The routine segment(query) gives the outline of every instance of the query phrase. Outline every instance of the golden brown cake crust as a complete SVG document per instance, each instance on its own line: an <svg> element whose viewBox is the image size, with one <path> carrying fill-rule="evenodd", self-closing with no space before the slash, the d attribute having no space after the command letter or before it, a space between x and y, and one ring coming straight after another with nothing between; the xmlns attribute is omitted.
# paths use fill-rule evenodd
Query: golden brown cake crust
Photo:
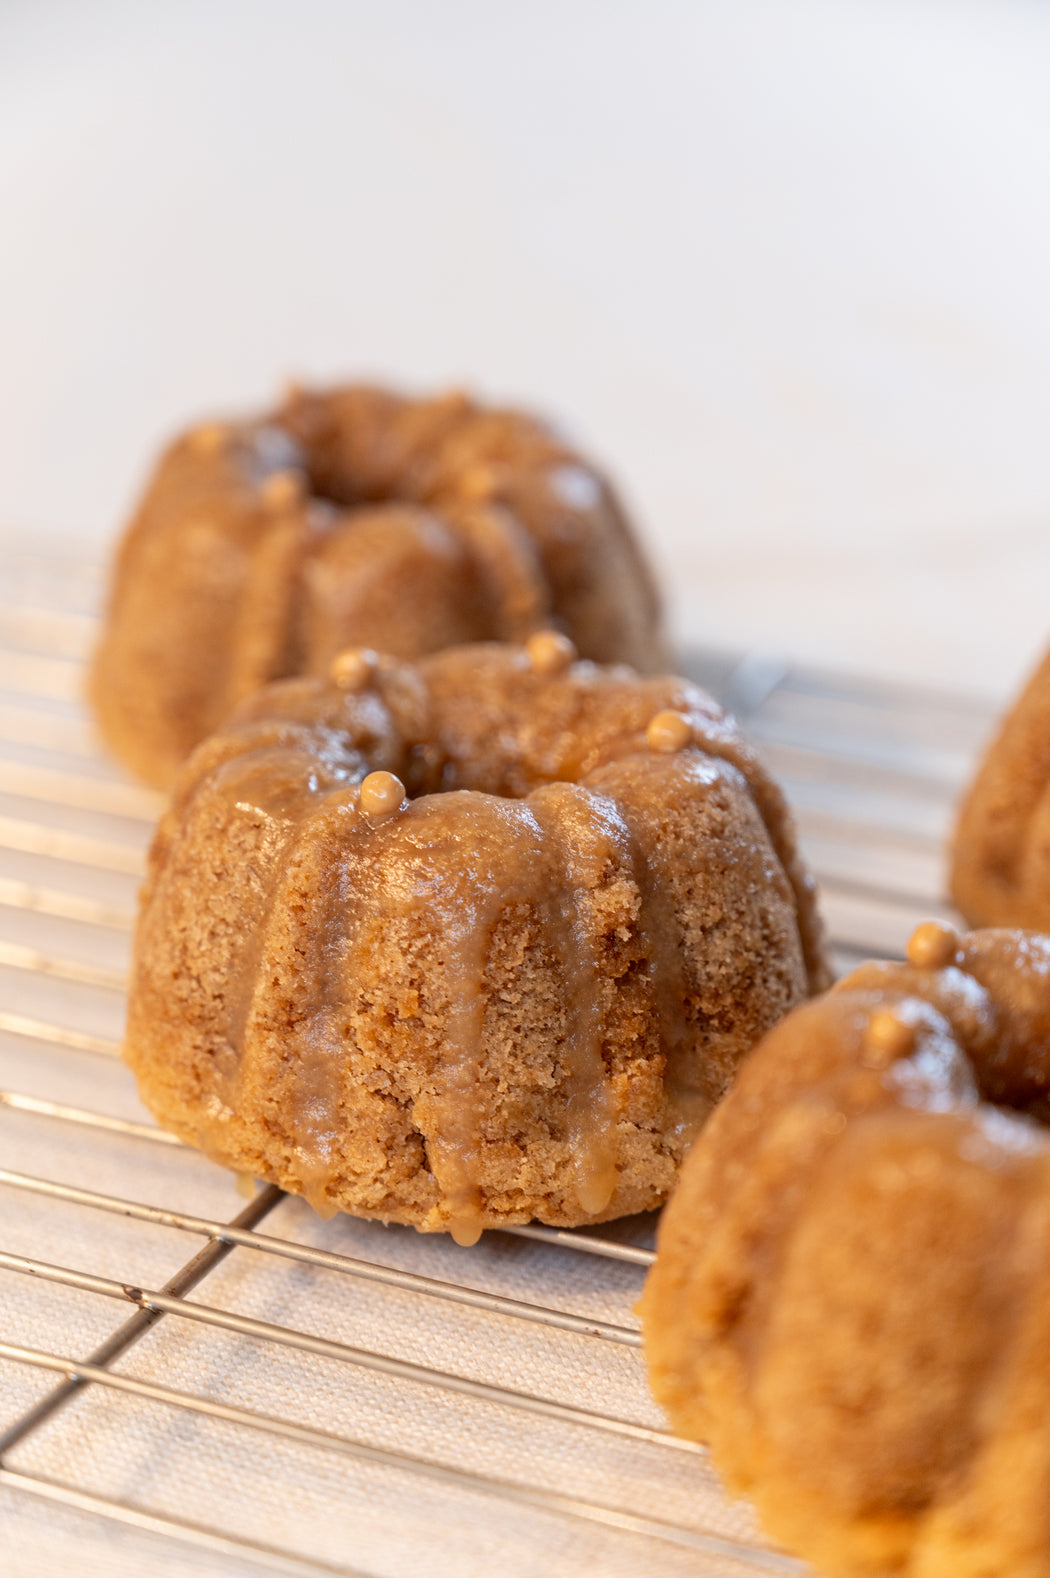
<svg viewBox="0 0 1050 1578"><path fill-rule="evenodd" d="M486 408L459 394L414 400L362 385L321 392L293 391L279 409L261 419L199 426L176 441L161 458L117 554L108 611L91 678L91 698L101 731L110 747L143 779L165 788L191 749L217 726L235 703L265 682L299 673L323 675L336 652L355 644L411 658L467 641L518 640L542 626L561 625L585 657L658 670L663 661L655 586L609 482L549 427L520 412Z"/></svg>
<svg viewBox="0 0 1050 1578"><path fill-rule="evenodd" d="M1007 715L962 803L955 832L951 861L951 887L954 902L971 925L1028 927L1050 932L1050 657L1048 653Z"/></svg>
<svg viewBox="0 0 1050 1578"><path fill-rule="evenodd" d="M839 1578L994 1578L1042 1578L1050 1569L1050 1432L1046 1417L1050 1304L1050 938L1018 931L981 931L960 937L931 922L911 939L908 963L864 965L826 996L793 1012L758 1045L694 1148L661 1223L657 1257L641 1303L652 1386L679 1433L707 1442L731 1489L751 1495L772 1536Z"/></svg>
<svg viewBox="0 0 1050 1578"><path fill-rule="evenodd" d="M812 886L797 857L791 820L780 795L735 728L706 695L684 682L576 661L563 636L541 632L524 647L473 645L408 664L354 649L332 666L336 682L289 680L257 693L188 763L154 841L136 943L126 1048L145 1100L161 1121L229 1166L306 1194L314 1204L474 1237L484 1227L532 1219L570 1225L654 1207L666 1197L689 1139L755 1040L827 977ZM666 715L680 720L668 749Z"/></svg>

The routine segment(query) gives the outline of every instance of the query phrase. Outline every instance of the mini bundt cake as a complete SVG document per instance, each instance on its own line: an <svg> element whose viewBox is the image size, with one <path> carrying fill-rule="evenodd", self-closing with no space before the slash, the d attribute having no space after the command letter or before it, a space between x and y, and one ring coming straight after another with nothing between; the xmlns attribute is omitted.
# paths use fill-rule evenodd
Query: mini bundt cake
<svg viewBox="0 0 1050 1578"><path fill-rule="evenodd" d="M953 901L971 925L1029 927L1050 932L1050 658L1048 654L1008 713L962 803L954 838L951 880Z"/></svg>
<svg viewBox="0 0 1050 1578"><path fill-rule="evenodd" d="M680 1434L707 1442L731 1489L751 1494L771 1535L832 1574L863 1578L1044 1578L1050 1571L1050 1071L1050 937L1001 929L963 935L929 922L912 936L907 963L865 965L822 998L793 1012L755 1049L688 1159L664 1219L642 1309L652 1385Z"/></svg>
<svg viewBox="0 0 1050 1578"><path fill-rule="evenodd" d="M608 482L549 427L519 412L483 408L460 394L413 400L371 387L349 386L322 393L294 391L280 409L261 419L200 426L175 442L162 457L120 548L90 690L101 733L114 752L144 780L166 788L190 750L226 717L235 703L267 681L303 674L322 676L337 653L348 646L374 647L408 659L475 639L520 641L537 628L560 625L585 657L658 671L663 661L654 583Z"/></svg>
<svg viewBox="0 0 1050 1578"><path fill-rule="evenodd" d="M666 1197L695 1127L724 1092L739 1060L773 1023L827 980L813 890L796 854L792 824L780 793L716 703L686 682L577 661L564 635L541 631L524 646L471 644L409 664L356 649L339 656L330 681L291 679L258 692L187 763L155 838L143 897L129 1007L127 1053L145 1101L161 1122L232 1169L276 1181L329 1213L339 1209L475 1239L483 1228L530 1220L573 1225L654 1207Z"/></svg>

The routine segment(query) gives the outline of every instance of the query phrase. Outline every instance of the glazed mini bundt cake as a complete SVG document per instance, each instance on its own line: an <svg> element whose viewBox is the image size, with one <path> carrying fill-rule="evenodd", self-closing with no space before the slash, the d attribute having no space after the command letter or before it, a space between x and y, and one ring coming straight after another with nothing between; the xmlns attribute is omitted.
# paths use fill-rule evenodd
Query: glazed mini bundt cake
<svg viewBox="0 0 1050 1578"><path fill-rule="evenodd" d="M951 886L954 903L972 925L1019 926L1050 931L1050 656L1049 652L1007 715L963 801L956 826L951 861Z"/></svg>
<svg viewBox="0 0 1050 1578"><path fill-rule="evenodd" d="M1050 1572L1050 1046L1050 937L994 929L961 936L930 922L910 940L907 964L866 964L822 998L793 1012L757 1047L691 1153L664 1218L642 1309L652 1385L680 1434L707 1442L731 1489L751 1495L772 1536L840 1578L1038 1578Z"/></svg>
<svg viewBox="0 0 1050 1578"><path fill-rule="evenodd" d="M166 788L190 750L225 718L235 703L266 682L300 674L323 675L339 650L361 645L412 658L469 640L520 640L551 623L565 630L585 657L658 671L663 661L654 584L609 482L551 429L524 413L482 407L460 394L411 400L377 388L350 385L319 394L294 390L280 409L260 419L200 426L176 441L162 457L120 548L89 690L105 742L140 778Z"/></svg>
<svg viewBox="0 0 1050 1578"><path fill-rule="evenodd" d="M640 679L630 669L579 662L561 633L539 632L524 647L479 643L409 663L353 649L336 659L331 680L291 679L258 692L188 762L154 840L137 936L126 1045L144 1100L161 1122L226 1165L303 1194L323 1213L339 1209L475 1240L482 1229L530 1220L575 1225L654 1207L666 1197L689 1141L755 1040L827 978L812 885L799 863L787 807L733 724L702 691L676 678Z"/></svg>

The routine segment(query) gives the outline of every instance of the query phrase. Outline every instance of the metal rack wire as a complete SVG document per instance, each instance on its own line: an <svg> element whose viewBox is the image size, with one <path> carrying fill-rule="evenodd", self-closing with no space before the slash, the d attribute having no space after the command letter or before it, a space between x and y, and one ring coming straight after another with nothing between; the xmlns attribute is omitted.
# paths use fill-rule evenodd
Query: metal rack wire
<svg viewBox="0 0 1050 1578"><path fill-rule="evenodd" d="M80 705L83 659L92 639L98 570L25 553L0 564L0 1189L5 1206L0 1276L0 1491L86 1517L86 1546L111 1524L195 1551L202 1570L393 1575L424 1554L433 1571L467 1575L495 1564L507 1571L793 1572L799 1565L763 1543L746 1510L723 1501L700 1449L671 1437L646 1398L633 1305L651 1254L651 1222L573 1233L532 1226L487 1236L476 1252L370 1224L325 1224L269 1186L229 1210L229 1180L142 1115L118 1057L123 981L136 882L158 797L125 782L96 753ZM982 701L796 670L770 659L695 653L690 668L741 716L792 796L841 964L898 953L916 920L943 913L940 853L953 798L993 714ZM300 1509L276 1515L265 1484L295 1484ZM231 1496L223 1465L242 1490L266 1481L255 1502Z"/></svg>

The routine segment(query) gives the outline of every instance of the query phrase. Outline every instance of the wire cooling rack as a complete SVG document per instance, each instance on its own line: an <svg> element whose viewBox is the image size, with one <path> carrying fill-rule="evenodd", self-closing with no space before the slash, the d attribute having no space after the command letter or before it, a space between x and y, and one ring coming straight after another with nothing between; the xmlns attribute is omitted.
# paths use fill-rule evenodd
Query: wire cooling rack
<svg viewBox="0 0 1050 1578"><path fill-rule="evenodd" d="M118 1057L124 977L136 887L158 797L129 783L96 752L80 700L99 596L98 567L24 553L0 561L0 1525L14 1578L78 1566L81 1571L229 1574L267 1571L394 1578L420 1567L455 1578L484 1574L722 1575L803 1570L764 1543L746 1507L725 1500L700 1448L673 1439L646 1392L634 1305L651 1255L651 1219L572 1233L535 1226L486 1235L475 1249L343 1217L326 1224L277 1189L234 1180L151 1124ZM770 658L694 653L689 668L740 716L793 799L841 969L866 956L897 956L917 920L944 914L941 853L953 799L993 718L988 702L799 670Z"/></svg>

